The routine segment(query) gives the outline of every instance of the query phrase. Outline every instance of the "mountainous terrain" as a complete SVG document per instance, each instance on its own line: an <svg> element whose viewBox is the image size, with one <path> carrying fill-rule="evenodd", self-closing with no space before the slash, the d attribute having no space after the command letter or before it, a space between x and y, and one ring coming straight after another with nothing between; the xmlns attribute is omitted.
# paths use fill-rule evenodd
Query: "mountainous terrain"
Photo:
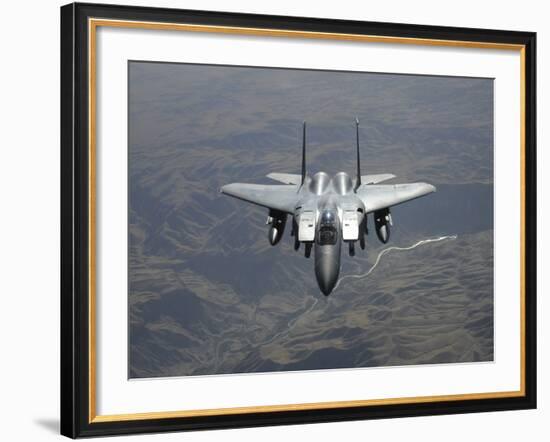
<svg viewBox="0 0 550 442"><path fill-rule="evenodd" d="M131 378L374 366L491 361L493 357L493 87L491 79L459 78L133 62L129 63L129 374ZM269 183L268 172L300 172L301 120L308 121L308 171L354 171L354 117L359 117L363 173L395 173L394 182L426 181L437 186L439 192L392 209L395 226L389 245L380 245L372 228L365 250L350 258L343 247L341 283L328 299L319 292L314 276L313 261L294 251L287 231L278 247L271 247L267 241L266 210L219 194L220 186L233 182ZM390 246L406 247L424 239L447 235L458 236L405 251L389 250L366 278L344 278L367 273L381 251Z"/></svg>

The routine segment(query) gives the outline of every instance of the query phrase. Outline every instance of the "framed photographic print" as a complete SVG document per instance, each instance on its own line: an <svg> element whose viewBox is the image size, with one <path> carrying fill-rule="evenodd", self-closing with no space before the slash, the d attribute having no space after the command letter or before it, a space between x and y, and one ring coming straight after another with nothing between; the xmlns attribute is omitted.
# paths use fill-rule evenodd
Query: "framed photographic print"
<svg viewBox="0 0 550 442"><path fill-rule="evenodd" d="M535 33L89 4L69 4L61 8L61 433L71 437L304 423L534 408L536 404L536 316Z"/></svg>

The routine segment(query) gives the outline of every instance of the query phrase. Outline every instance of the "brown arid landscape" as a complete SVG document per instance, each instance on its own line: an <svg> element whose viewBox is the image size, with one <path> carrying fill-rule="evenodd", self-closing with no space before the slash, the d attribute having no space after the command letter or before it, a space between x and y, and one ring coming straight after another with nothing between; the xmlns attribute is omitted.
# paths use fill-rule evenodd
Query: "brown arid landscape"
<svg viewBox="0 0 550 442"><path fill-rule="evenodd" d="M129 62L129 378L134 378L491 361L493 357L493 81L489 79L437 77ZM351 258L343 248L340 284L327 299L318 291L312 260L293 250L288 231L279 245L272 248L267 241L266 210L219 194L220 186L233 182L270 183L265 175L271 172L299 173L301 121L308 121L308 170L332 172L354 172L354 117L361 119L362 161L363 173L393 173L397 177L388 183L426 181L438 187L437 193L392 209L394 224L390 243L382 246L371 227L366 250ZM384 250L392 247L407 248L423 240L446 237L408 250Z"/></svg>

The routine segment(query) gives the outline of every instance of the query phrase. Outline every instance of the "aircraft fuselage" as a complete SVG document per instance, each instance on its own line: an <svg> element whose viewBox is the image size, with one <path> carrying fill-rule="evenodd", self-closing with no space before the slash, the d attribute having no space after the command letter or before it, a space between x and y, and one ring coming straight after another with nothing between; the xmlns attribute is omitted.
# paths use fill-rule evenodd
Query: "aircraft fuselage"
<svg viewBox="0 0 550 442"><path fill-rule="evenodd" d="M300 197L294 212L294 221L298 229L297 235L300 242L305 242L307 247L312 245L314 249L315 269L316 278L320 289L325 295L329 294L337 283L340 269L341 245L342 241L358 241L365 233L364 218L364 205L354 192L354 183L346 172L340 172L332 177L322 171L311 177L307 177L299 192Z"/></svg>

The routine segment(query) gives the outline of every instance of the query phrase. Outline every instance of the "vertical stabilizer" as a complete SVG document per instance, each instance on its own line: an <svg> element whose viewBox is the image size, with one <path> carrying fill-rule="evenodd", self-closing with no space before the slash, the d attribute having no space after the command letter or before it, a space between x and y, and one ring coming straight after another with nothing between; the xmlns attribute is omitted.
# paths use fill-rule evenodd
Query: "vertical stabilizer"
<svg viewBox="0 0 550 442"><path fill-rule="evenodd" d="M303 125L303 132L302 153L302 159L301 178L301 185L303 185L305 181L306 175L306 123L304 120Z"/></svg>
<svg viewBox="0 0 550 442"><path fill-rule="evenodd" d="M357 166L357 173L355 186L354 191L358 191L357 190L361 185L361 174L360 159L360 155L359 134L359 122L358 118L355 119L356 125L356 144Z"/></svg>

